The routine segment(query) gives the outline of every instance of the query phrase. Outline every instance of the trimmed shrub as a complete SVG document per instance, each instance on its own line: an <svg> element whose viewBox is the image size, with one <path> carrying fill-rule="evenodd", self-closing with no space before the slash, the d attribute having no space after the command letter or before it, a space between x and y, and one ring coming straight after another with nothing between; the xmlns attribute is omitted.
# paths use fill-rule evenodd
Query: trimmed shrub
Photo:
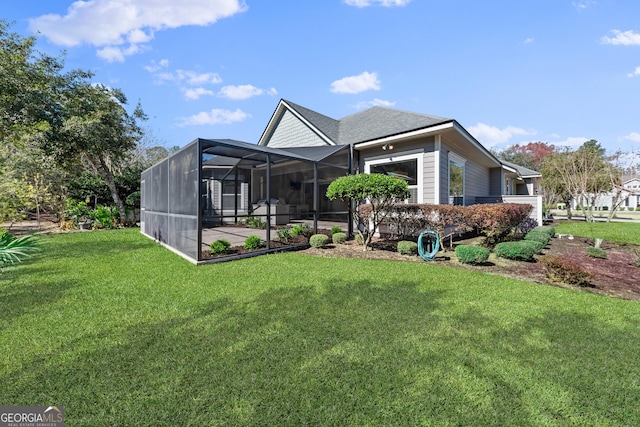
<svg viewBox="0 0 640 427"><path fill-rule="evenodd" d="M309 243L312 247L319 248L323 247L328 243L329 239L328 235L322 234L315 234L310 237L309 242Z"/></svg>
<svg viewBox="0 0 640 427"><path fill-rule="evenodd" d="M335 244L341 244L345 243L346 239L346 234L342 232L337 232L332 234L332 242Z"/></svg>
<svg viewBox="0 0 640 427"><path fill-rule="evenodd" d="M210 244L210 251L212 255L225 253L230 249L231 245L229 241L225 239L220 239L215 241Z"/></svg>
<svg viewBox="0 0 640 427"><path fill-rule="evenodd" d="M485 263L489 259L490 251L486 248L474 245L458 245L455 249L456 256L460 262L467 264L481 264Z"/></svg>
<svg viewBox="0 0 640 427"><path fill-rule="evenodd" d="M524 241L519 241L515 242L503 242L496 245L494 249L494 252L496 256L507 259L525 261L534 261L534 255L536 254L536 250L535 246Z"/></svg>
<svg viewBox="0 0 640 427"><path fill-rule="evenodd" d="M594 258L605 259L607 258L607 253L604 249L593 247L588 247L586 250L587 255Z"/></svg>
<svg viewBox="0 0 640 427"><path fill-rule="evenodd" d="M542 245L547 245L550 239L550 238L547 232L535 230L531 231L525 235L524 240L531 241L536 241L542 243L544 244Z"/></svg>
<svg viewBox="0 0 640 427"><path fill-rule="evenodd" d="M561 257L551 256L544 256L540 261L545 267L547 277L553 281L579 286L590 286L592 277L591 273L585 270L580 266L569 260Z"/></svg>
<svg viewBox="0 0 640 427"><path fill-rule="evenodd" d="M556 231L555 227L551 226L542 226L534 228L534 231L540 231L544 232L548 234L550 238L553 238L555 236L556 232Z"/></svg>
<svg viewBox="0 0 640 427"><path fill-rule="evenodd" d="M355 237L355 242L360 245L362 245L364 244L364 240L362 236L360 234L356 234Z"/></svg>
<svg viewBox="0 0 640 427"><path fill-rule="evenodd" d="M332 235L338 233L342 233L343 231L341 227L339 226L335 226L331 228L331 233Z"/></svg>
<svg viewBox="0 0 640 427"><path fill-rule="evenodd" d="M531 246L534 250L536 254L541 254L543 249L545 248L546 244L542 242L534 240L523 240L519 242L519 243L523 245L527 245Z"/></svg>
<svg viewBox="0 0 640 427"><path fill-rule="evenodd" d="M418 246L416 242L410 241L400 241L397 245L397 250L400 254L407 255L417 255L418 251Z"/></svg>
<svg viewBox="0 0 640 427"><path fill-rule="evenodd" d="M244 248L248 250L253 250L261 248L263 245L263 243L260 237L256 235L252 235L248 237L247 238L244 243Z"/></svg>

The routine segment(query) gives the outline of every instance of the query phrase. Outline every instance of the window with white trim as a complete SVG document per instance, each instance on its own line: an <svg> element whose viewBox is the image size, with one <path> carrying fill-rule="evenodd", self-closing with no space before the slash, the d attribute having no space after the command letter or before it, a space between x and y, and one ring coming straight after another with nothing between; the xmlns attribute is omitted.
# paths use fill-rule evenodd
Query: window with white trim
<svg viewBox="0 0 640 427"><path fill-rule="evenodd" d="M449 180L448 184L449 188L449 203L453 205L464 205L465 169L465 159L462 158L452 153L449 153Z"/></svg>
<svg viewBox="0 0 640 427"><path fill-rule="evenodd" d="M422 203L422 155L417 154L407 155L397 156L365 161L365 173L379 173L403 179L407 182L410 194L409 198L405 199L405 203Z"/></svg>

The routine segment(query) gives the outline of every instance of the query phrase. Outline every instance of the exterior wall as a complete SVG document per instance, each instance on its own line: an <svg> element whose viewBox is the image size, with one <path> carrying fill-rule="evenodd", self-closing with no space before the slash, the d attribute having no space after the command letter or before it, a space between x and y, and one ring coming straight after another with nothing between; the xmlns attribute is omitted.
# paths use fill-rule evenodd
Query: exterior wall
<svg viewBox="0 0 640 427"><path fill-rule="evenodd" d="M447 173L441 177L441 203L449 203L449 174L448 170L449 166L449 152L453 153L458 157L464 158L464 205L474 204L477 197L482 197L490 195L490 172L489 168L481 166L475 162L471 157L453 150L448 146L443 143L442 149L441 165Z"/></svg>
<svg viewBox="0 0 640 427"><path fill-rule="evenodd" d="M291 112L286 111L274 131L267 144L270 148L304 147L302 146L324 146L329 145L295 116Z"/></svg>
<svg viewBox="0 0 640 427"><path fill-rule="evenodd" d="M503 179L502 168L496 168L490 168L490 178L489 195L493 196L502 195L503 193Z"/></svg>
<svg viewBox="0 0 640 427"><path fill-rule="evenodd" d="M437 204L449 204L449 169L448 156L446 150L442 149L438 152L439 157L440 171L440 186L439 199Z"/></svg>

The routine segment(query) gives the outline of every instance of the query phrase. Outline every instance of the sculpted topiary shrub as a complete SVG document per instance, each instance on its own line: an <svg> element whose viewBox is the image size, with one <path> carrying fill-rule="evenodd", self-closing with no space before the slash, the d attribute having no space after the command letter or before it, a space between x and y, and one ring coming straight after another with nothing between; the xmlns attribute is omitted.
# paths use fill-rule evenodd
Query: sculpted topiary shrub
<svg viewBox="0 0 640 427"><path fill-rule="evenodd" d="M367 250L374 233L391 212L391 207L398 201L406 199L409 195L408 185L405 180L388 175L378 174L359 174L340 177L332 182L328 187L326 195L330 200L339 200L344 203L352 214L354 220L358 225L357 233L363 238L363 250ZM361 202L367 203L360 207Z"/></svg>
<svg viewBox="0 0 640 427"><path fill-rule="evenodd" d="M455 250L456 255L459 261L466 264L481 264L485 263L488 259L490 255L490 251L486 248L480 246L472 245L458 245Z"/></svg>
<svg viewBox="0 0 640 427"><path fill-rule="evenodd" d="M470 226L475 228L485 236L485 245L491 246L504 240L510 234L527 218L528 218L533 207L527 204L503 203L498 203L494 204L479 204L465 207L465 222Z"/></svg>

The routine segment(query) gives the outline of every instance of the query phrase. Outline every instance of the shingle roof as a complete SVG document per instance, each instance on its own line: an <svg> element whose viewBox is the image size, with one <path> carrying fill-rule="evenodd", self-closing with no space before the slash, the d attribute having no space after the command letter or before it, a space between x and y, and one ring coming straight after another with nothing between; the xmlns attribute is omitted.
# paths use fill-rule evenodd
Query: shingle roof
<svg viewBox="0 0 640 427"><path fill-rule="evenodd" d="M520 176L525 177L532 177L541 176L540 172L509 162L508 161L500 160L503 164L507 166L517 170Z"/></svg>
<svg viewBox="0 0 640 427"><path fill-rule="evenodd" d="M452 119L409 112L376 106L343 118L336 120L289 101L282 100L288 105L336 144L342 145L359 143L430 127L444 123L452 122Z"/></svg>

